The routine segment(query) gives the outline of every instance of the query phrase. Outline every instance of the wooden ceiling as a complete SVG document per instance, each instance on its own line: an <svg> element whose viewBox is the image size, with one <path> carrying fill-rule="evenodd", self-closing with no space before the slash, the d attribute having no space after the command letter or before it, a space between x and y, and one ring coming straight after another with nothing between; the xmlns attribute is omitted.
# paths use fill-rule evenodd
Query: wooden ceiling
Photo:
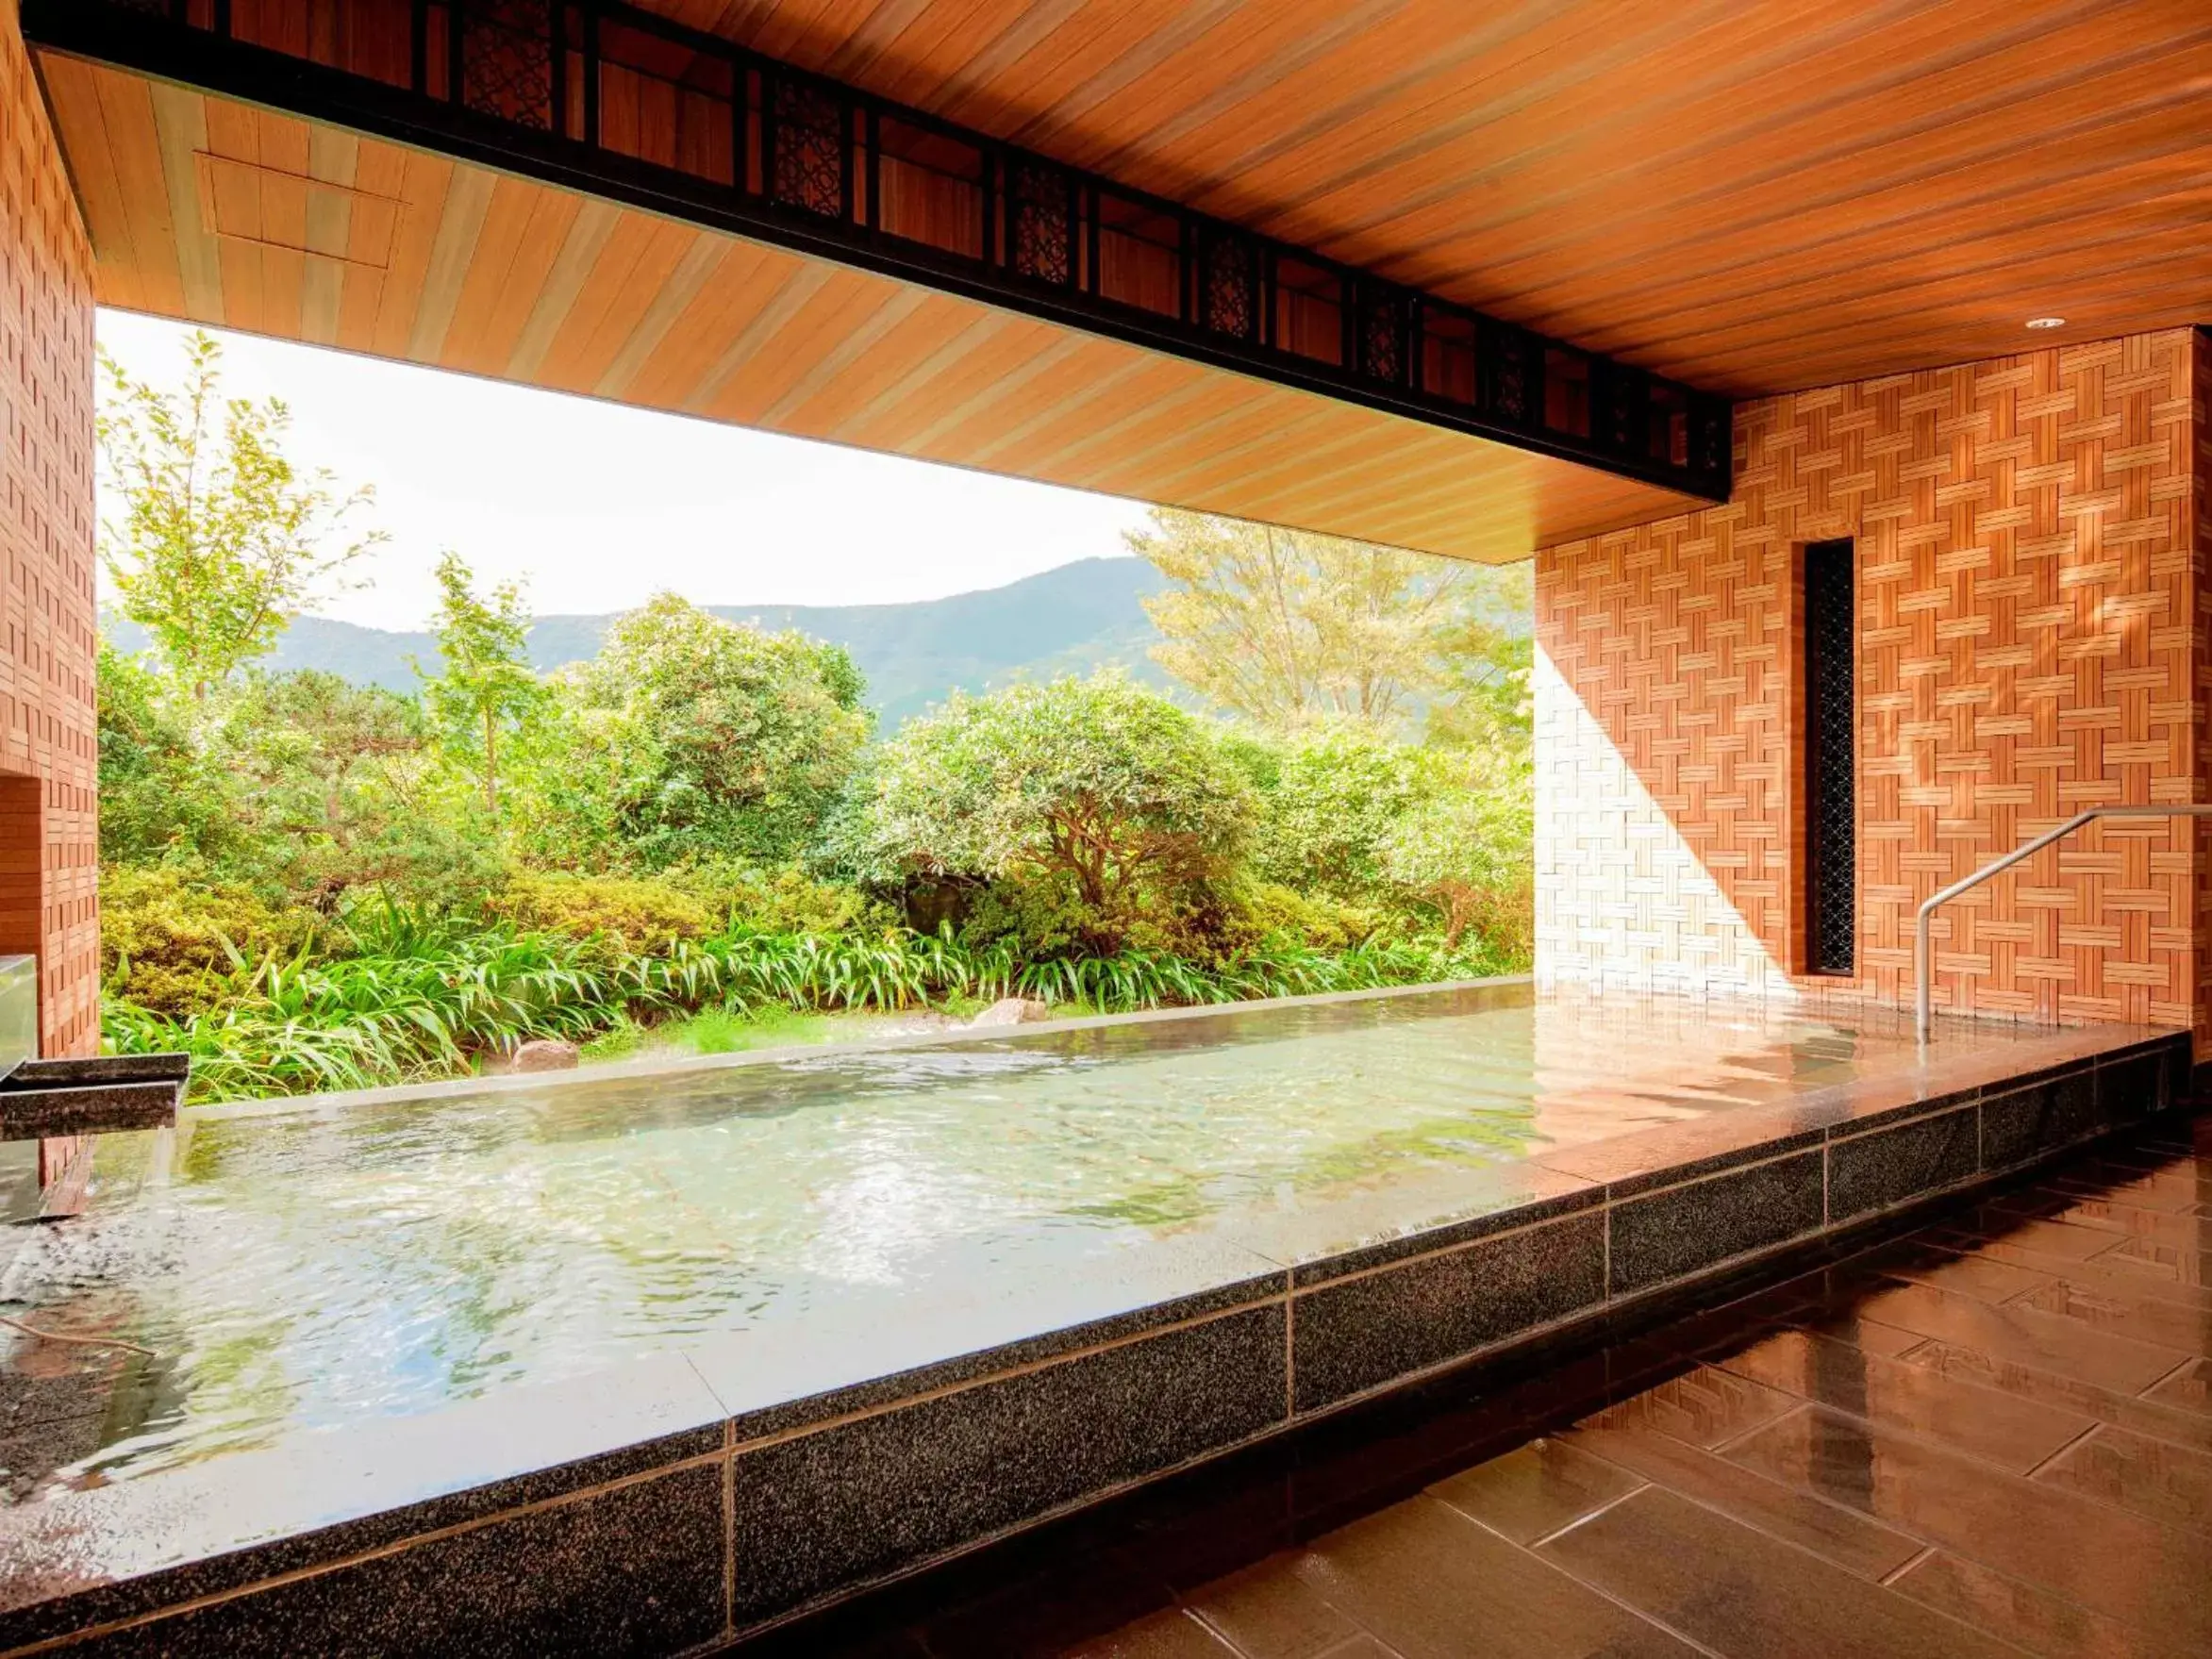
<svg viewBox="0 0 2212 1659"><path fill-rule="evenodd" d="M1455 0L645 0L663 15L1705 389L1748 396L2212 318L2212 8L2202 0L1538 0L1511 6ZM391 145L48 53L41 60L99 253L104 303L1023 476L1489 560L1694 505L1669 491ZM2069 325L2029 337L2024 320L2049 314Z"/></svg>
<svg viewBox="0 0 2212 1659"><path fill-rule="evenodd" d="M2200 0L645 0L648 8L1488 311L1720 392L1754 395L2019 351L2028 316L2063 315L2070 326L2040 340L2094 338L2212 319L2212 4Z"/></svg>
<svg viewBox="0 0 2212 1659"><path fill-rule="evenodd" d="M1022 316L830 261L790 253L74 58L47 54L42 70L98 254L98 299L111 306L1165 504L1297 525L1488 563L1525 557L1537 545L1702 506L1667 489Z"/></svg>

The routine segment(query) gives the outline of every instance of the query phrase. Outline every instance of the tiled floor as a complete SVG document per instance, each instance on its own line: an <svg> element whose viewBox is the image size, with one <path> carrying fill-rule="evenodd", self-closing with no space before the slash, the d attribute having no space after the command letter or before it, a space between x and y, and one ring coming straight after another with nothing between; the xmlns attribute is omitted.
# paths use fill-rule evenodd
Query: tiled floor
<svg viewBox="0 0 2212 1659"><path fill-rule="evenodd" d="M1063 1653L1148 1659L1538 1659L1705 1653L1746 1656L2090 1655L2105 1659L2212 1653L2212 1120L2198 1119L2077 1160L2031 1186L1679 1327L1486 1396L1430 1401L1106 1521L1063 1530L837 1625L790 1633L799 1651L923 1657Z"/></svg>

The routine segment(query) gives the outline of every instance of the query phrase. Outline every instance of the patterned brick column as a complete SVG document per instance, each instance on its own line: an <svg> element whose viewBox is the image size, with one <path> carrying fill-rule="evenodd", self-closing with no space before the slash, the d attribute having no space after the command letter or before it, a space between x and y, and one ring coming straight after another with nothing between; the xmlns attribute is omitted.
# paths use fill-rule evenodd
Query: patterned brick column
<svg viewBox="0 0 2212 1659"><path fill-rule="evenodd" d="M97 897L93 395L93 307L89 243L20 35L14 0L0 0L0 952L36 952L41 958L41 1046L50 1056L97 1053L99 973ZM42 1149L42 1175L58 1179L71 1171L75 1143L48 1142Z"/></svg>

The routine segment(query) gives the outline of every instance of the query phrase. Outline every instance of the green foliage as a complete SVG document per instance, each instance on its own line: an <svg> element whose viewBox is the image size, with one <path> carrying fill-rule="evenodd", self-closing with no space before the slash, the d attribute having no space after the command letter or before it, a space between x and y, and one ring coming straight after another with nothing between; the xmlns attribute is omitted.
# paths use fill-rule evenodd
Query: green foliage
<svg viewBox="0 0 2212 1659"><path fill-rule="evenodd" d="M570 939L494 930L418 941L410 953L313 961L305 951L288 956L275 953L233 969L214 1007L177 1020L115 998L106 1009L105 1034L112 1053L183 1051L193 1057L193 1098L218 1100L370 1087L465 1072L474 1052L505 1050L531 1037L585 1036L606 1018L609 988L584 960L585 947Z"/></svg>
<svg viewBox="0 0 2212 1659"><path fill-rule="evenodd" d="M717 926L747 925L772 933L829 933L892 926L900 920L895 908L851 885L819 880L795 864L765 869L722 860L674 866L659 873L658 880L712 914Z"/></svg>
<svg viewBox="0 0 2212 1659"><path fill-rule="evenodd" d="M1170 672L1214 705L1274 732L1293 732L1311 723L1363 725L1379 733L1396 733L1419 722L1431 748L1524 754L1531 735L1532 565L1480 568L1392 549L1161 508L1148 530L1129 535L1129 545L1176 585L1144 604L1164 639L1153 655Z"/></svg>
<svg viewBox="0 0 2212 1659"><path fill-rule="evenodd" d="M438 676L425 675L418 662L425 711L443 749L481 780L487 818L495 834L500 821L499 771L502 737L513 737L545 702L545 689L528 664L527 640L530 620L521 587L511 582L499 585L487 599L474 592L473 573L457 554L446 552L435 570L441 594L434 624L441 666Z"/></svg>
<svg viewBox="0 0 2212 1659"><path fill-rule="evenodd" d="M1471 579L1460 614L1436 635L1440 680L1426 715L1426 738L1431 746L1525 758L1532 741L1534 636L1527 622L1533 606L1533 566L1526 563L1479 570Z"/></svg>
<svg viewBox="0 0 2212 1659"><path fill-rule="evenodd" d="M1413 751L1355 726L1316 726L1281 740L1232 734L1113 675L962 699L894 738L853 794L860 854L889 874L972 883L975 901L961 930L912 931L856 888L723 854L678 861L653 874L497 868L495 846L456 830L482 817L454 813L423 709L409 700L307 673L257 677L204 705L241 786L232 804L258 852L260 889L158 867L111 875L108 1043L125 1052L179 1047L195 1055L199 1099L361 1087L462 1072L534 1036L570 1037L603 1056L629 1052L674 1021L666 1041L707 1051L769 1040L777 1020L1031 995L1072 1009L1107 1011L1386 986L1512 971L1525 962L1526 782L1493 758ZM158 735L161 687L119 676L116 724ZM1442 939L1415 932L1414 913L1443 926Z"/></svg>
<svg viewBox="0 0 2212 1659"><path fill-rule="evenodd" d="M663 880L525 871L513 874L487 903L489 913L521 930L552 933L574 938L606 940L625 951L640 950L680 939L696 939L714 930L718 920L711 909L693 895Z"/></svg>
<svg viewBox="0 0 2212 1659"><path fill-rule="evenodd" d="M836 1041L840 1028L850 1023L850 1016L804 1012L774 1005L742 1012L716 1008L673 1019L649 1026L629 1019L586 1046L583 1057L591 1061L630 1058L649 1050L663 1053L723 1054L771 1047L800 1046Z"/></svg>
<svg viewBox="0 0 2212 1659"><path fill-rule="evenodd" d="M1128 545L1178 585L1143 603L1164 639L1153 655L1175 677L1219 707L1279 730L1317 719L1353 719L1383 725L1397 724L1438 682L1439 632L1455 620L1472 568L1401 550L1167 508L1154 508L1151 529L1127 535Z"/></svg>
<svg viewBox="0 0 2212 1659"><path fill-rule="evenodd" d="M273 908L245 886L196 880L175 868L109 867L103 871L101 884L103 980L107 994L163 1016L187 1017L214 1009L228 996L238 964L297 951L312 934L310 921L298 912Z"/></svg>
<svg viewBox="0 0 2212 1659"><path fill-rule="evenodd" d="M1376 851L1384 873L1414 901L1428 907L1443 924L1446 944L1455 946L1472 927L1518 964L1526 962L1533 949L1533 805L1526 766L1507 762L1475 771L1456 787L1432 792L1379 838Z"/></svg>
<svg viewBox="0 0 2212 1659"><path fill-rule="evenodd" d="M235 774L199 742L194 708L175 695L174 681L145 660L118 653L102 641L97 666L101 858L105 866L170 863L200 870L251 854L255 848L241 813Z"/></svg>
<svg viewBox="0 0 2212 1659"><path fill-rule="evenodd" d="M1026 878L1013 877L981 883L973 891L957 932L965 944L980 948L999 947L1026 954L1050 954L1115 950L1128 941L1131 918L1113 916L1083 901L1073 881L1061 873L1031 872Z"/></svg>
<svg viewBox="0 0 2212 1659"><path fill-rule="evenodd" d="M168 670L198 698L226 682L240 668L270 650L291 613L383 539L374 533L332 549L346 519L374 497L366 488L340 498L327 473L301 473L282 453L290 414L277 399L258 405L221 397L221 348L208 335L196 332L189 342L184 386L175 394L133 379L102 353L105 390L96 429L104 463L125 508L120 521L102 525L103 555L126 615L147 628Z"/></svg>
<svg viewBox="0 0 2212 1659"><path fill-rule="evenodd" d="M362 887L390 884L422 897L453 902L479 892L492 877L492 856L483 824L470 816L438 810L436 764L419 704L381 688L358 687L317 670L251 678L223 715L213 747L228 758L244 788L258 857L250 869L252 878L324 913L335 909L344 894Z"/></svg>
<svg viewBox="0 0 2212 1659"><path fill-rule="evenodd" d="M532 852L548 862L604 869L619 859L648 869L722 857L781 864L809 846L854 770L870 731L861 678L846 652L791 632L773 634L722 621L671 594L617 622L599 655L558 677L561 715L534 762L536 802L526 838Z"/></svg>
<svg viewBox="0 0 2212 1659"><path fill-rule="evenodd" d="M1495 959L1479 948L1453 953L1432 943L1370 940L1334 953L1286 941L1260 944L1207 968L1164 952L1127 948L1106 954L1026 957L1008 943L976 951L949 937L894 929L870 934L771 934L743 930L607 960L584 941L507 928L425 927L422 917L398 909L346 923L379 951L319 962L305 949L238 959L202 1006L171 1014L116 996L107 1005L106 1035L112 1053L186 1052L193 1056L193 1099L219 1100L369 1087L451 1075L533 1037L585 1040L598 1058L636 1052L656 1021L696 1022L686 1045L749 1046L790 1030L784 1014L896 1009L958 999L1023 995L1080 1011L1115 1011L1420 983L1499 971Z"/></svg>
<svg viewBox="0 0 2212 1659"><path fill-rule="evenodd" d="M1272 782L1260 792L1261 810L1253 858L1254 871L1269 882L1354 904L1382 896L1389 884L1381 867L1377 847L1398 821L1443 785L1443 769L1434 754L1391 740L1365 724L1339 721L1299 730L1277 746Z"/></svg>
<svg viewBox="0 0 2212 1659"><path fill-rule="evenodd" d="M1042 686L1020 685L977 699L956 694L940 713L906 724L883 749L864 811L862 865L882 878L1064 878L1082 905L1106 917L1126 917L1151 896L1213 879L1235 866L1249 835L1251 802L1242 779L1206 723L1171 702L1111 672Z"/></svg>
<svg viewBox="0 0 2212 1659"><path fill-rule="evenodd" d="M1289 941L1325 952L1342 951L1391 932L1392 916L1383 907L1343 904L1289 887L1262 881L1240 883L1229 897L1228 930L1233 948L1250 949L1267 942Z"/></svg>

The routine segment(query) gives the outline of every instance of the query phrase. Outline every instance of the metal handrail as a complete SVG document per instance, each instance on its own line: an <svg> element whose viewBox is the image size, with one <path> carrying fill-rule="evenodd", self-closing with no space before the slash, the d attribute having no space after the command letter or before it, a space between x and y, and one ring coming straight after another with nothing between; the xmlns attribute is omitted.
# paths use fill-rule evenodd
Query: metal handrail
<svg viewBox="0 0 2212 1659"><path fill-rule="evenodd" d="M2212 818L2212 804L2170 806L2147 805L2116 805L2088 808L1931 896L1918 907L1916 921L1915 963L1917 1037L1923 1045L1929 1039L1932 1020L1931 919L1936 908L2099 819Z"/></svg>

